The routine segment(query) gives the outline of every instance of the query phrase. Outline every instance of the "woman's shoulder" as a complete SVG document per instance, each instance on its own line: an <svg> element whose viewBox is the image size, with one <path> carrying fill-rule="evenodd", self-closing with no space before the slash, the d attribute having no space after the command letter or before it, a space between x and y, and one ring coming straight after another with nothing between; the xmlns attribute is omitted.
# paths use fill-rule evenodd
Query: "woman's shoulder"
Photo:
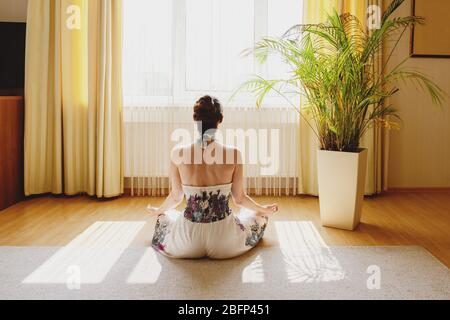
<svg viewBox="0 0 450 320"><path fill-rule="evenodd" d="M201 146L196 143L191 143L193 144L181 145L177 146L173 148L170 157L172 162L176 164L182 164L182 163L186 164L186 160L191 160L195 154L195 148L200 148ZM223 144L219 142L215 142L211 147L216 149L220 149L223 151L219 152L227 159L227 165L232 163L228 163L229 159L233 159L233 164L242 164L242 154L239 148L235 147L235 146Z"/></svg>
<svg viewBox="0 0 450 320"><path fill-rule="evenodd" d="M184 159L187 155L191 154L191 150L193 149L193 144L188 144L184 145L179 145L174 147L171 151L170 156L170 160L174 163L178 165L182 163L183 163Z"/></svg>
<svg viewBox="0 0 450 320"><path fill-rule="evenodd" d="M224 148L224 152L227 156L227 159L231 159L230 158L234 159L234 163L232 164L242 164L242 154L239 148L235 146L222 144L223 150Z"/></svg>

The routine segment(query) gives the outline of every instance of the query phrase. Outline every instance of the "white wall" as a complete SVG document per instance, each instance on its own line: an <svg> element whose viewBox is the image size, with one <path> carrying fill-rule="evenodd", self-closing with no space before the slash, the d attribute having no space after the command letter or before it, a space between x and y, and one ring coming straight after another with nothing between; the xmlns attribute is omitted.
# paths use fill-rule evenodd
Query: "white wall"
<svg viewBox="0 0 450 320"><path fill-rule="evenodd" d="M423 188L450 187L450 99L446 101L443 111L432 105L428 96L418 89L410 85L399 85L401 91L389 102L399 109L403 122L399 131L391 131L391 137L389 167L389 179L388 183L390 188ZM407 63L407 67L417 69L429 75L443 89L450 95L450 59L410 58ZM397 54L392 58L393 62L399 63L409 55L410 43L410 35L408 31L399 46ZM411 5L410 0L399 9L399 14L404 16L411 14Z"/></svg>
<svg viewBox="0 0 450 320"><path fill-rule="evenodd" d="M28 0L0 0L0 22L25 22L27 13L27 4Z"/></svg>

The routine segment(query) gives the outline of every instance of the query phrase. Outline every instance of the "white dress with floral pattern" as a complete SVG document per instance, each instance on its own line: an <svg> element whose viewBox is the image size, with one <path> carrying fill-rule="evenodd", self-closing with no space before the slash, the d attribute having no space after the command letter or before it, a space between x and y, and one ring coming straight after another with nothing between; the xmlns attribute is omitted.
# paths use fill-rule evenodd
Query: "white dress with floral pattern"
<svg viewBox="0 0 450 320"><path fill-rule="evenodd" d="M182 186L187 200L187 205L184 211L171 210L159 216L156 225L152 245L159 252L167 256L175 258L196 258L209 257L215 259L226 259L241 255L256 246L263 236L268 222L268 217L256 216L254 212L244 209L238 214L233 214L229 206L231 195L231 184L217 186L205 187L198 187Z"/></svg>

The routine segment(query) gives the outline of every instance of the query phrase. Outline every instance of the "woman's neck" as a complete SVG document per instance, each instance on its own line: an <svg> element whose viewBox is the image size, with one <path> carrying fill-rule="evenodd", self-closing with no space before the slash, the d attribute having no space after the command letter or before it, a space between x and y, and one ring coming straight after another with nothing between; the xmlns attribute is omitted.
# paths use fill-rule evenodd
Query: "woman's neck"
<svg viewBox="0 0 450 320"><path fill-rule="evenodd" d="M211 143L215 141L216 137L215 137L217 129L210 129L206 132L197 140L197 144L201 145L204 149L205 148Z"/></svg>

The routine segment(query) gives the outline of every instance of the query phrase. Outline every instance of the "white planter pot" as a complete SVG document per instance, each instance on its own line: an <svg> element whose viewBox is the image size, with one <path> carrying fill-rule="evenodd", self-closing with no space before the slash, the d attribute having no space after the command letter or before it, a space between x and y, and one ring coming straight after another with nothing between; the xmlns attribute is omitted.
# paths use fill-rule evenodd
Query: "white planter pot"
<svg viewBox="0 0 450 320"><path fill-rule="evenodd" d="M327 151L319 150L317 159L318 163L318 175L320 210L321 220L323 226L332 227L348 230L354 230L360 222L362 205L364 197L365 183L367 163L367 149L362 149L357 153Z"/></svg>

